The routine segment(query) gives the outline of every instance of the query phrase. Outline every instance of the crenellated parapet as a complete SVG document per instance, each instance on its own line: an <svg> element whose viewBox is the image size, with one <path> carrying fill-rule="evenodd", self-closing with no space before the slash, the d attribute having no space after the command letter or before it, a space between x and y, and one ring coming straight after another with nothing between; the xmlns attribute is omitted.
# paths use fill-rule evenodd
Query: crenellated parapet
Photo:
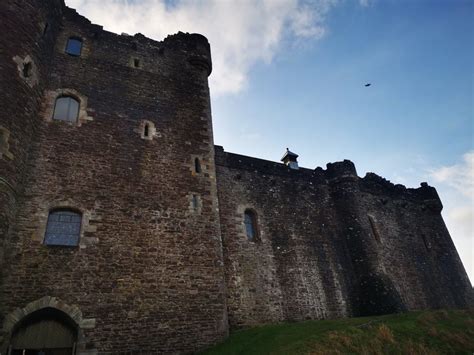
<svg viewBox="0 0 474 355"><path fill-rule="evenodd" d="M395 184L384 178L374 173L367 173L365 177L360 180L361 189L374 195L379 195L383 203L386 203L387 198L406 201L404 203L418 203L420 208L427 209L431 211L439 213L443 207L436 189L425 182L422 182L418 188L407 188L401 184Z"/></svg>
<svg viewBox="0 0 474 355"><path fill-rule="evenodd" d="M188 66L204 71L208 77L212 70L212 62L209 42L203 35L179 32L168 36L162 41L153 40L139 33L133 35L124 33L118 34L104 30L102 26L94 24L85 17L81 15L74 9L66 7L65 12L66 25L62 34L59 38L57 50L64 48L69 37L79 37L83 42L83 52L82 57L93 61L103 60L147 72L166 74L165 67L176 66L183 71Z"/></svg>
<svg viewBox="0 0 474 355"><path fill-rule="evenodd" d="M374 173L369 172L362 179L358 176L356 168L353 162L347 159L339 162L328 163L325 169L319 167L312 169L301 167L298 170L289 168L287 165L280 163L248 156L226 152L222 146L215 146L216 158L216 164L224 166L233 169L251 171L265 175L275 175L284 177L301 182L305 181L309 184L328 184L335 186L341 183L347 183L352 184L363 191L375 195L379 195L382 201L388 198L395 199L404 199L408 202L416 202L424 204L432 210L442 211L442 204L435 188L422 181L419 188L407 188L403 185L399 184L395 184L384 178Z"/></svg>
<svg viewBox="0 0 474 355"><path fill-rule="evenodd" d="M346 181L350 181L357 182L358 178L357 172L354 163L349 160L345 160L341 162L328 163L327 165L326 176L328 180L332 183L336 183Z"/></svg>

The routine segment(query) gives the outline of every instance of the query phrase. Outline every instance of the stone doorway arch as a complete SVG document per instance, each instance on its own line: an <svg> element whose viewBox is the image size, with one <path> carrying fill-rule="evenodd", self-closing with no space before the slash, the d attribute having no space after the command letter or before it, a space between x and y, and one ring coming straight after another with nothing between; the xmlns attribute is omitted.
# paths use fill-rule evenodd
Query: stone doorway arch
<svg viewBox="0 0 474 355"><path fill-rule="evenodd" d="M63 312L53 308L47 307L34 312L23 318L12 334L10 344L10 355L67 355L74 354L77 341L77 335L78 331L77 326L68 315Z"/></svg>
<svg viewBox="0 0 474 355"><path fill-rule="evenodd" d="M23 308L16 309L5 317L2 332L3 341L0 350L0 354L15 355L34 355L97 354L96 349L85 349L86 341L84 333L84 329L91 329L95 327L95 319L84 319L79 308L75 304L71 306L54 297L46 296L40 299L30 303Z"/></svg>

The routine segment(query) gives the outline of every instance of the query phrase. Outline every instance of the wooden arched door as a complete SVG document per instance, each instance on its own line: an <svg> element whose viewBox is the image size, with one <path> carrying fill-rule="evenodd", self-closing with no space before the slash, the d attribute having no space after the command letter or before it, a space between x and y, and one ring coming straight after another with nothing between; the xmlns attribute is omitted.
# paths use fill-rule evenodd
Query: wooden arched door
<svg viewBox="0 0 474 355"><path fill-rule="evenodd" d="M46 308L37 311L29 315L23 319L13 333L11 338L10 353L12 355L70 355L75 353L75 345L77 338L77 327L67 314L53 308Z"/></svg>

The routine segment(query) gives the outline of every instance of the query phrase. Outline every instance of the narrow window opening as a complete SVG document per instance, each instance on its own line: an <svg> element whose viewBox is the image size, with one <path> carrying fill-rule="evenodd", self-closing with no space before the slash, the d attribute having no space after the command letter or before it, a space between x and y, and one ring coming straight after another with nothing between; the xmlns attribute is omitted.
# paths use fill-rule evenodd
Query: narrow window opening
<svg viewBox="0 0 474 355"><path fill-rule="evenodd" d="M370 215L368 215L368 217L373 235L375 239L378 243L381 243L381 238L377 227L376 222L374 217Z"/></svg>
<svg viewBox="0 0 474 355"><path fill-rule="evenodd" d="M25 78L29 78L31 76L32 72L32 64L31 62L27 62L23 64L22 72L24 77Z"/></svg>
<svg viewBox="0 0 474 355"><path fill-rule="evenodd" d="M68 209L62 209L58 210L54 210L49 213L44 240L44 245L71 246L77 246L79 243L80 232L81 230L82 214Z"/></svg>
<svg viewBox="0 0 474 355"><path fill-rule="evenodd" d="M75 56L79 56L81 55L82 47L82 40L78 38L74 38L73 37L69 38L67 43L65 52L70 55Z"/></svg>
<svg viewBox="0 0 474 355"><path fill-rule="evenodd" d="M69 96L63 96L56 99L56 101L53 116L53 120L58 120L70 122L76 122L78 118L79 112L79 101Z"/></svg>
<svg viewBox="0 0 474 355"><path fill-rule="evenodd" d="M197 173L201 173L201 167L200 160L197 158L196 157L194 162L195 164L195 172Z"/></svg>
<svg viewBox="0 0 474 355"><path fill-rule="evenodd" d="M247 237L249 241L253 241L257 240L258 237L257 222L256 214L251 210L246 210L244 214L244 221L246 233Z"/></svg>
<svg viewBox="0 0 474 355"><path fill-rule="evenodd" d="M199 206L199 201L198 196L193 194L192 197L192 206L194 210L197 210Z"/></svg>
<svg viewBox="0 0 474 355"><path fill-rule="evenodd" d="M140 66L140 60L136 58L134 58L133 63L134 63L134 67L137 68L141 67Z"/></svg>
<svg viewBox="0 0 474 355"><path fill-rule="evenodd" d="M146 120L142 120L139 125L138 130L137 128L136 132L139 133L141 138L147 140L152 140L156 133L156 130L154 125L153 122Z"/></svg>
<svg viewBox="0 0 474 355"><path fill-rule="evenodd" d="M428 251L430 251L432 246L431 245L431 244L426 235L422 234L422 238L426 249Z"/></svg>
<svg viewBox="0 0 474 355"><path fill-rule="evenodd" d="M43 31L42 35L45 36L49 28L49 23L45 23L44 28L43 26Z"/></svg>

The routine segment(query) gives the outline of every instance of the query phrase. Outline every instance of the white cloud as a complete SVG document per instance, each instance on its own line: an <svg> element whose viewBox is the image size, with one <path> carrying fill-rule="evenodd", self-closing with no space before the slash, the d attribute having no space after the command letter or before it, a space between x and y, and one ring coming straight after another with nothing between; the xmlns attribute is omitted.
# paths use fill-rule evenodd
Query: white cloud
<svg viewBox="0 0 474 355"><path fill-rule="evenodd" d="M432 171L431 174L435 181L444 183L458 191L462 194L474 201L474 151L470 151L463 155L463 159L462 163L449 166L442 167Z"/></svg>
<svg viewBox="0 0 474 355"><path fill-rule="evenodd" d="M213 95L236 93L245 87L249 70L258 62L270 62L281 47L283 38L311 40L318 40L326 33L325 18L329 10L336 4L338 0L316 0L305 2L301 0L243 0L239 1L221 0L203 0L199 1L187 0L178 1L171 6L164 0L66 0L67 5L78 10L79 13L112 32L134 34L138 32L159 41L168 35L179 31L201 33L210 40L213 59L213 73L210 79L210 84Z"/></svg>
<svg viewBox="0 0 474 355"><path fill-rule="evenodd" d="M370 0L359 0L359 4L364 7L366 7L370 6L371 2Z"/></svg>
<svg viewBox="0 0 474 355"><path fill-rule="evenodd" d="M444 206L443 214L448 228L466 269L472 281L474 281L474 151L470 151L463 155L462 163L449 166L444 166L430 171L430 176L434 179L437 184L437 189Z"/></svg>

